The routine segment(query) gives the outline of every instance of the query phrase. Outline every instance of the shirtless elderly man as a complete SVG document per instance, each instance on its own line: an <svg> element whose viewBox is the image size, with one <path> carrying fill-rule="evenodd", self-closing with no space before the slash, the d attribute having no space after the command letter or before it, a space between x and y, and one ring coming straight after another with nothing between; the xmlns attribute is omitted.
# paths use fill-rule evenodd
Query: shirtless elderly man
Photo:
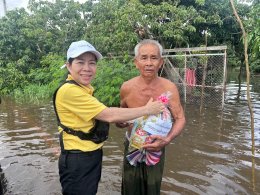
<svg viewBox="0 0 260 195"><path fill-rule="evenodd" d="M150 136L154 141L149 144L145 144L142 148L152 152L161 150L162 152L159 163L147 166L145 162L139 163L135 166L131 165L126 158L128 151L129 141L128 139L131 133L132 124L128 126L128 136L126 136L125 145L124 163L123 167L122 182L122 194L127 195L159 195L163 173L165 154L165 146L167 145L180 134L185 124L185 116L180 102L179 93L176 85L169 80L158 76L158 72L164 62L162 56L163 47L156 41L154 40L144 40L137 44L134 50L135 54L134 62L140 73L140 75L129 80L123 83L120 90L121 102L121 107L130 108L142 106L146 104L150 98L156 99L163 93L168 91L172 93L169 103L169 108L173 117L174 122L169 133L166 137L155 135ZM120 127L127 127L126 123L117 124Z"/></svg>

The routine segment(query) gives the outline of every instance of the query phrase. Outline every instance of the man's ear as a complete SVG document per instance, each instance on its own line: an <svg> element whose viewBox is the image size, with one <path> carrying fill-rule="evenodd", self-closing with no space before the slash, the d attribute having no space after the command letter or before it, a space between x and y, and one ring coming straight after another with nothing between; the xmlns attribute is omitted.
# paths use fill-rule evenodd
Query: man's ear
<svg viewBox="0 0 260 195"><path fill-rule="evenodd" d="M160 69L164 63L164 60L161 56L160 63Z"/></svg>
<svg viewBox="0 0 260 195"><path fill-rule="evenodd" d="M135 57L133 61L137 69L140 68L138 66L138 62L136 58Z"/></svg>

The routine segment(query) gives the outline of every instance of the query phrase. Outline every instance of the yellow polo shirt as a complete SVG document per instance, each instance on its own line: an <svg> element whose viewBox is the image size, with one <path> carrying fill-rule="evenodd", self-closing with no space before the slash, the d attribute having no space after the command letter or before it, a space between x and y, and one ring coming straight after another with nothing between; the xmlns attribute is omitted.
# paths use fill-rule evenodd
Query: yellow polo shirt
<svg viewBox="0 0 260 195"><path fill-rule="evenodd" d="M90 85L86 87L82 85L80 87L74 84L66 83L58 90L56 97L56 107L58 115L62 124L66 126L75 130L79 130L84 132L88 132L94 125L94 117L106 108L106 106L100 102L94 97L92 95L94 90L92 86ZM92 151L102 147L104 143L96 144L92 141L82 140L76 136L63 132L63 142L65 150L71 150ZM72 80L71 74L66 80ZM63 129L59 127L60 133Z"/></svg>

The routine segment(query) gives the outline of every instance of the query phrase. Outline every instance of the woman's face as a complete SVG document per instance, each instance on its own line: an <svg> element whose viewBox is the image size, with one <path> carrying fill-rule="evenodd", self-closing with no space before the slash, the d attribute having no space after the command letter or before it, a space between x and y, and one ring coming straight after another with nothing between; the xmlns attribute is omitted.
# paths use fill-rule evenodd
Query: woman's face
<svg viewBox="0 0 260 195"><path fill-rule="evenodd" d="M71 75L76 82L85 86L89 85L94 77L96 73L96 56L93 54L89 52L86 52L75 58L72 62L72 63L67 64L67 67Z"/></svg>

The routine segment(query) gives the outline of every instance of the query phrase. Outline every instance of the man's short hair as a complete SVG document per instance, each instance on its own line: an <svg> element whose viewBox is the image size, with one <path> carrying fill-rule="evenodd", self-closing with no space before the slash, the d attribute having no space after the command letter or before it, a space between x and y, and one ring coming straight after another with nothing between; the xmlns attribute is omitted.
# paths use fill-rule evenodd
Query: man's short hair
<svg viewBox="0 0 260 195"><path fill-rule="evenodd" d="M144 39L135 46L134 51L135 57L137 57L140 47L144 45L151 44L156 45L159 49L160 57L162 57L163 52L163 48L162 46L158 41L150 39Z"/></svg>

